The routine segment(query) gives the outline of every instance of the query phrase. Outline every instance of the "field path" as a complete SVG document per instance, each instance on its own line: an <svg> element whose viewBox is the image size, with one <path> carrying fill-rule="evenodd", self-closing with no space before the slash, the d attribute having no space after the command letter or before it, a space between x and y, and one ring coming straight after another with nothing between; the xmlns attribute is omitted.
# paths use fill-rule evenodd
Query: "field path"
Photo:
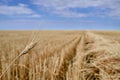
<svg viewBox="0 0 120 80"><path fill-rule="evenodd" d="M70 68L69 69L67 73L67 80L119 80L119 77L115 77L115 73L114 76L110 76L115 72L117 72L116 75L119 75L120 74L119 70L120 68L119 64L117 64L120 60L120 56L115 56L115 53L114 52L112 53L111 51L115 51L110 47L113 47L115 44L117 47L116 41L112 41L104 38L103 37L98 35L91 32L84 32L81 36L81 38L79 43L76 48L76 56L74 58L73 66ZM112 66L113 65L117 65L117 70ZM113 63L114 62L109 62L108 64L108 60L113 61L115 62ZM120 46L119 44L118 48ZM73 76L75 77L70 77ZM105 63L106 61L107 63Z"/></svg>
<svg viewBox="0 0 120 80"><path fill-rule="evenodd" d="M81 36L79 37L77 37L74 41L67 45L70 47L68 52L65 53L63 57L63 61L62 59L63 62L61 64L59 69L58 70L58 75L56 76L57 78L57 80L66 80L66 73L68 70L69 66L73 64L74 57L75 57L77 52L75 51L77 51L77 47L81 40Z"/></svg>

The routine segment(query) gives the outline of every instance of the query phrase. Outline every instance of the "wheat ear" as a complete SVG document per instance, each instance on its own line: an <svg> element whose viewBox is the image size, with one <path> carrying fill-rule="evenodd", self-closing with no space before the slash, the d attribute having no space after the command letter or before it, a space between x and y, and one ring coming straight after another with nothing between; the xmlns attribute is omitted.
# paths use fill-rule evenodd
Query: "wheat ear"
<svg viewBox="0 0 120 80"><path fill-rule="evenodd" d="M26 47L17 57L13 59L9 65L3 72L0 76L0 80L2 78L4 74L5 74L15 61L23 55L27 53L33 48L37 45L38 42L32 43L32 42L27 46Z"/></svg>

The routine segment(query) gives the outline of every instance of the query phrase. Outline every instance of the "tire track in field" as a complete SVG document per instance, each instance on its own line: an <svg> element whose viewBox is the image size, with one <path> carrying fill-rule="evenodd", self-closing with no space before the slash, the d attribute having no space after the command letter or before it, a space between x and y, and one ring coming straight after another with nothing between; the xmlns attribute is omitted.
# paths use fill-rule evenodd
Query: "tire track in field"
<svg viewBox="0 0 120 80"><path fill-rule="evenodd" d="M56 76L56 80L66 80L66 72L68 71L68 67L72 64L73 64L73 60L76 55L76 51L78 50L76 50L81 38L82 37L78 37L78 38L69 44L68 43L68 48L70 45L70 49L69 47L68 52L65 53L63 57L63 61L60 65L59 69L58 70L58 75ZM66 45L66 47L67 47L67 46Z"/></svg>
<svg viewBox="0 0 120 80"><path fill-rule="evenodd" d="M66 75L67 79L68 80L84 80L86 79L82 79L81 72L80 70L83 68L83 60L82 60L85 54L85 48L86 44L85 46L86 42L85 37L87 37L86 34L86 32L83 32L81 35L80 40L76 48L76 55L75 55L73 63L69 69L67 73L67 77Z"/></svg>
<svg viewBox="0 0 120 80"><path fill-rule="evenodd" d="M75 80L73 79L82 80L107 80L105 79L110 80L119 80L119 78L120 77L116 76L120 74L119 70L120 72L119 64L115 64L120 60L120 57L119 59L120 56L114 56L114 53L111 53L110 50L114 51L110 48L116 44L116 46L117 46L116 42L106 39L101 36L98 35L91 32L84 32L81 37L81 40L77 48L77 53L75 59L76 59L74 63L73 64L73 68L70 70L74 71L70 73L73 73L69 75L67 79L68 80ZM72 75L76 76L75 78L72 78L74 79L68 78ZM119 68L116 69L113 67L110 66L115 65ZM109 61L110 59L111 63L109 62L108 64L108 59ZM112 62L113 60L114 62L114 63ZM77 76L76 75L77 72ZM118 47L119 49L119 46ZM114 73L115 72L117 73ZM113 74L115 75L112 75ZM117 77L114 77L115 76Z"/></svg>

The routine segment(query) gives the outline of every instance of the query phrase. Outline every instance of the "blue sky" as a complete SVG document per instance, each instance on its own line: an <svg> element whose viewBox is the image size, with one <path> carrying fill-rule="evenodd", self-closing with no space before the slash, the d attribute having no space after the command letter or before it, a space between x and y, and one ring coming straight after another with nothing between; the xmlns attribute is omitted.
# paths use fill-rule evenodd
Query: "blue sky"
<svg viewBox="0 0 120 80"><path fill-rule="evenodd" d="M33 29L50 30L79 30L83 29L90 30L88 29L95 30L120 30L120 0L0 0L0 30L29 30Z"/></svg>

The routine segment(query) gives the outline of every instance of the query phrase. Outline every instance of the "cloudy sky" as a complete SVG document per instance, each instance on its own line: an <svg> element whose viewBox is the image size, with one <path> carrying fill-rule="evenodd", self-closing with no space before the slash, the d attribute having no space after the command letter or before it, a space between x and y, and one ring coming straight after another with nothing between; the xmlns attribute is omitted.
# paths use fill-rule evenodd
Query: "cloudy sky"
<svg viewBox="0 0 120 80"><path fill-rule="evenodd" d="M76 30L80 29L103 30L120 30L120 0L0 0L0 30L14 30L18 29L19 30L30 29L55 30Z"/></svg>

